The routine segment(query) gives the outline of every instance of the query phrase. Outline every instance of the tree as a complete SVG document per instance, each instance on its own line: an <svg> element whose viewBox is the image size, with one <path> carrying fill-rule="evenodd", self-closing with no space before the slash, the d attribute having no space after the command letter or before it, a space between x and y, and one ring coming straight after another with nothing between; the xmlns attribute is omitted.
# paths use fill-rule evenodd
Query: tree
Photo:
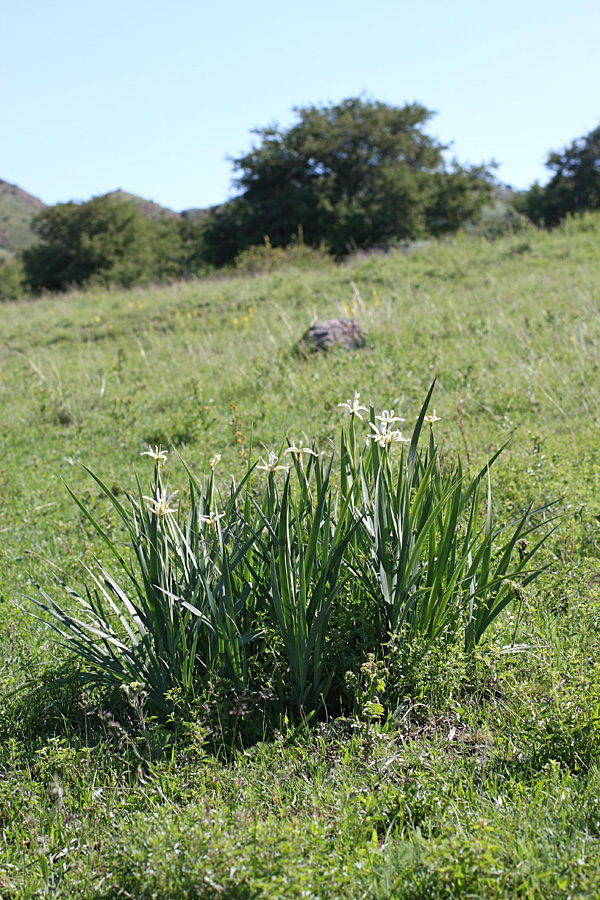
<svg viewBox="0 0 600 900"><path fill-rule="evenodd" d="M295 108L299 121L285 132L273 127L254 130L260 141L248 154L233 160L241 195L211 214L205 227L206 248L215 263L222 264L250 245L261 243L266 234L275 246L288 244L301 224L307 245L317 246L325 241L334 254L343 255L355 248L367 248L393 241L452 231L476 214L490 192L490 178L484 168L463 168L455 163L450 172L445 167L443 152L448 148L423 132L433 113L417 103L398 107L353 98L330 107Z"/></svg>
<svg viewBox="0 0 600 900"><path fill-rule="evenodd" d="M534 223L549 228L556 226L569 214L575 214L590 210L600 210L600 126L587 135L577 139L561 151L549 153L545 166L554 173L547 185L542 187L537 183L520 198L519 207Z"/></svg>
<svg viewBox="0 0 600 900"><path fill-rule="evenodd" d="M69 202L45 209L34 219L33 230L42 241L22 253L26 279L32 291L49 290L64 290L70 287L96 284L129 287L138 284L184 277L194 274L200 267L201 227L195 223L173 218L147 219L132 203L102 195L84 203Z"/></svg>
<svg viewBox="0 0 600 900"><path fill-rule="evenodd" d="M88 283L93 279L129 286L143 280L150 274L153 254L148 222L132 205L103 195L85 203L69 202L45 209L33 220L32 228L42 242L24 251L23 262L27 279L33 291L44 289L61 290Z"/></svg>

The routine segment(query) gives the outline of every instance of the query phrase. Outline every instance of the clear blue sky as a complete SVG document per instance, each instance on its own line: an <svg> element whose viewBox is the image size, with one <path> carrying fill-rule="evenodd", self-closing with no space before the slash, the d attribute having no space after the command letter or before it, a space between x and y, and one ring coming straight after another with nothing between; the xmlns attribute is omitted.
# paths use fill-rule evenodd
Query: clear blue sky
<svg viewBox="0 0 600 900"><path fill-rule="evenodd" d="M600 3L596 0L508 0L491 4L478 0L306 0L302 3L196 0L21 0L4 4L1 20L0 82L2 102L2 139L0 145L0 178L17 184L48 203L87 198L119 187L178 210L217 204L232 195L232 168L226 156L237 156L251 147L251 129L275 122L288 127L294 120L292 106L327 104L358 95L395 105L416 101L437 112L427 130L445 143L453 142L452 153L462 162L498 161L500 180L521 188L548 177L543 164L547 154L600 125Z"/></svg>

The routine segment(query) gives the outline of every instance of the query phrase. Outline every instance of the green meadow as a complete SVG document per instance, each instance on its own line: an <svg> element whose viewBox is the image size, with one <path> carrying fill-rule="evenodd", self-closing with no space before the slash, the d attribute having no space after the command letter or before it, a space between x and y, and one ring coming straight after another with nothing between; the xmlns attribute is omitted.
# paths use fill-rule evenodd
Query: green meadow
<svg viewBox="0 0 600 900"><path fill-rule="evenodd" d="M134 291L76 292L2 304L0 332L0 653L2 702L0 706L0 896L10 898L441 898L585 898L600 896L600 444L600 217L587 215L549 233L531 229L490 242L469 236L414 245L405 252L358 256L338 266L319 257L252 275L234 274ZM510 526L530 508L545 538L533 561L542 574L517 591L473 648L443 639L406 641L378 630L356 569L340 569L345 610L355 601L378 640L362 644L360 614L350 640L344 611L334 610L322 650L325 658L340 658L330 703L287 702L288 656L274 626L252 659L255 694L247 697L218 675L185 701L167 691L168 713L157 711L135 687L86 681L86 666L36 617L49 618L35 602L46 595L74 616L84 593L100 563L117 578L116 549L126 555L129 538L108 493L126 508L138 476L145 496L155 497L149 445L169 451L161 482L183 513L193 498L189 474L202 485L216 453L222 457L212 476L222 506L247 474L249 463L300 441L332 464L332 491L338 490L340 443L351 422L343 406L357 391L366 408L395 410L409 439L433 380L434 432L441 471L473 477L504 447L489 471L494 522ZM364 349L306 354L297 345L312 321L353 315L368 332ZM281 493L286 473L254 471L256 506L271 483ZM353 422L359 449L367 446L368 413ZM482 510L489 496L487 471L482 479Z"/></svg>

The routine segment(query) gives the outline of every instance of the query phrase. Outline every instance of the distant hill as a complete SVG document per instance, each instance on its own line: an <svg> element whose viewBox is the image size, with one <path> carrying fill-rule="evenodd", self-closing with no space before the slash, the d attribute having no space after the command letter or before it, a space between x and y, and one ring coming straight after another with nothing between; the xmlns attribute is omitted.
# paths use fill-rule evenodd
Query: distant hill
<svg viewBox="0 0 600 900"><path fill-rule="evenodd" d="M164 217L186 219L201 224L215 207L186 209L179 213L133 194L130 194L120 189L115 191L109 192L109 196L111 196L118 200L127 201L131 203L138 208L141 213L150 219L156 219Z"/></svg>
<svg viewBox="0 0 600 900"><path fill-rule="evenodd" d="M31 229L31 222L34 216L46 206L41 200L29 194L17 186L0 179L0 252L0 259L9 257L15 252L26 248L35 242L35 237Z"/></svg>
<svg viewBox="0 0 600 900"><path fill-rule="evenodd" d="M163 207L153 201L146 199L119 189L106 194L114 198L119 201L127 201L133 205L146 217L152 220L166 217L169 218L182 218L182 215L168 208Z"/></svg>
<svg viewBox="0 0 600 900"><path fill-rule="evenodd" d="M192 208L184 210L180 213L174 211L168 208L161 206L153 201L146 199L119 189L108 193L108 195L122 201L128 201L138 208L141 213L148 218L153 220L164 217L186 219L201 224L215 207L201 208Z"/></svg>
<svg viewBox="0 0 600 900"><path fill-rule="evenodd" d="M195 208L184 210L181 214L182 218L192 221L198 224L202 224L206 219L212 210L218 207L210 207L208 208Z"/></svg>

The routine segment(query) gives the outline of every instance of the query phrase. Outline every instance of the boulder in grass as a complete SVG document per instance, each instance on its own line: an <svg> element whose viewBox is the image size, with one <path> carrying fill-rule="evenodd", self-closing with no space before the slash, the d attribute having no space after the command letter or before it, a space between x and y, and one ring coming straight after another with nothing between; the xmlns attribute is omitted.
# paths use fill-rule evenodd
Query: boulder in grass
<svg viewBox="0 0 600 900"><path fill-rule="evenodd" d="M347 350L351 350L364 347L366 342L366 333L358 322L350 318L342 318L322 321L314 324L309 328L300 341L300 348L304 351L326 351L336 346L340 346Z"/></svg>

